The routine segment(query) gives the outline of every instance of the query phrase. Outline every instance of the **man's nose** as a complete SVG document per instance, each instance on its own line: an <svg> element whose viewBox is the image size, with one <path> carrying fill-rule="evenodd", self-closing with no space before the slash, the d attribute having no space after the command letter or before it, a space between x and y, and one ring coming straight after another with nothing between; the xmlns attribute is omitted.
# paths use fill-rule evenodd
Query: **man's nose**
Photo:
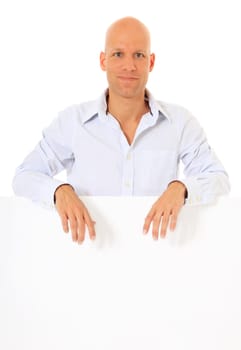
<svg viewBox="0 0 241 350"><path fill-rule="evenodd" d="M136 70L136 67L134 59L132 56L126 56L124 59L123 65L123 69L125 70L132 71Z"/></svg>

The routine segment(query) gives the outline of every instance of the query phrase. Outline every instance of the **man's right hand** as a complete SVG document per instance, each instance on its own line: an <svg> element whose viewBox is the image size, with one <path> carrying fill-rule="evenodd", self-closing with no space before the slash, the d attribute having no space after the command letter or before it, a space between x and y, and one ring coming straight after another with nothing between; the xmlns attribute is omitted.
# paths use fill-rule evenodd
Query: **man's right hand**
<svg viewBox="0 0 241 350"><path fill-rule="evenodd" d="M85 235L85 230L87 225L89 233L90 239L94 240L96 236L95 231L94 225L95 223L90 216L87 209L83 203L79 198L73 189L70 185L66 184L67 185L62 185L56 189L55 194L55 205L59 215L61 219L62 225L64 232L68 233L70 228L72 235L72 240L80 244L84 241Z"/></svg>

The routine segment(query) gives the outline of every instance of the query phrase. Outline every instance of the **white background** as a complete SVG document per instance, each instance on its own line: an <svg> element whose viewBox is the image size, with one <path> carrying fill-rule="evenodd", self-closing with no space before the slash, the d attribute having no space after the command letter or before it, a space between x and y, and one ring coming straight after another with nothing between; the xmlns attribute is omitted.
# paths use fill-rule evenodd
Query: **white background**
<svg viewBox="0 0 241 350"><path fill-rule="evenodd" d="M241 140L239 123L241 112L240 101L241 55L240 50L241 16L239 0L199 0L137 1L123 0L119 1L99 0L88 1L74 0L63 1L59 0L9 0L0 2L0 135L0 196L12 195L11 182L16 167L41 138L41 132L61 110L70 105L98 97L106 85L105 75L99 68L99 53L103 48L105 30L109 24L120 17L128 15L136 16L148 26L152 35L152 48L156 55L156 67L150 75L148 87L158 99L183 105L196 116L205 130L210 143L228 171L232 186L232 194L240 197L241 189L239 177Z"/></svg>

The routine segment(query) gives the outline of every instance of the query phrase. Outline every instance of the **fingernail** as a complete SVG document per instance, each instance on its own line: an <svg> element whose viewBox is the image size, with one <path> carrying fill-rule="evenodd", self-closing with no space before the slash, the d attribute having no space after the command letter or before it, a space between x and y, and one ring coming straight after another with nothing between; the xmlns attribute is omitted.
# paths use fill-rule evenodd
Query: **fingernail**
<svg viewBox="0 0 241 350"><path fill-rule="evenodd" d="M143 232L144 235L146 235L148 231L144 229Z"/></svg>

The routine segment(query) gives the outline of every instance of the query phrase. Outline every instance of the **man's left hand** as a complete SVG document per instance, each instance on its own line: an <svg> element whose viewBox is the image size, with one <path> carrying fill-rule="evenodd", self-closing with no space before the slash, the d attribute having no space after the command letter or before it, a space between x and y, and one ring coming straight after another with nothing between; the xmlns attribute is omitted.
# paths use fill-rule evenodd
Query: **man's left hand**
<svg viewBox="0 0 241 350"><path fill-rule="evenodd" d="M145 219L143 230L144 234L148 233L151 224L152 222L152 233L153 239L157 240L159 236L165 238L168 226L172 231L175 229L178 215L181 209L185 202L186 187L181 181L175 181L170 183L165 191L154 204Z"/></svg>

